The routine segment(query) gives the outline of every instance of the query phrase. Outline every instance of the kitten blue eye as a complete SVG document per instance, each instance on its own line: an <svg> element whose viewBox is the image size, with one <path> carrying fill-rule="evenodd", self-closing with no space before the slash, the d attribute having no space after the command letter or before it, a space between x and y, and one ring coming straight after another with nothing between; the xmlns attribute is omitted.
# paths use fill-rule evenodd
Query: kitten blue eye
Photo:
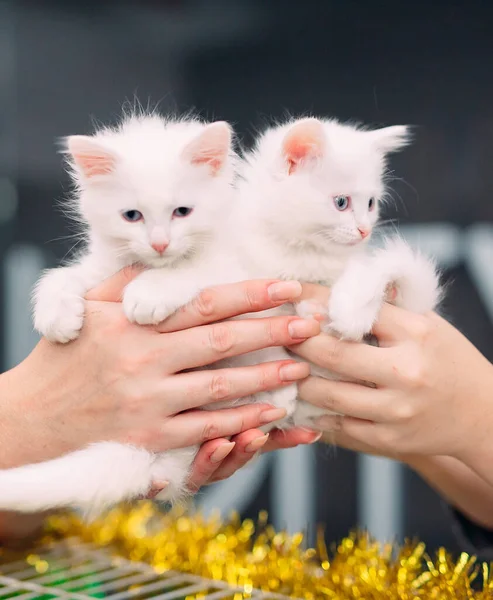
<svg viewBox="0 0 493 600"><path fill-rule="evenodd" d="M350 196L349 196L340 195L333 198L335 206L339 211L343 211L347 209L350 205L350 200L351 200Z"/></svg>
<svg viewBox="0 0 493 600"><path fill-rule="evenodd" d="M122 213L122 217L127 221L130 222L137 222L143 220L143 215L140 211L134 210L130 210Z"/></svg>
<svg viewBox="0 0 493 600"><path fill-rule="evenodd" d="M372 198L370 198L368 203L368 207L370 211L374 208L375 204L375 200L372 196Z"/></svg>
<svg viewBox="0 0 493 600"><path fill-rule="evenodd" d="M173 217L183 218L191 214L193 210L193 208L189 207L178 207L172 213Z"/></svg>

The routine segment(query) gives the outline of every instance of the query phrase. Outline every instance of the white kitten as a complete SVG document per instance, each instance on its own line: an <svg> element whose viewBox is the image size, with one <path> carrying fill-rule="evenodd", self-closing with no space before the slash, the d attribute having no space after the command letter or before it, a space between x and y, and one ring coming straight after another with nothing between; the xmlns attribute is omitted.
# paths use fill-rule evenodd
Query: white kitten
<svg viewBox="0 0 493 600"><path fill-rule="evenodd" d="M367 243L378 220L379 207L386 194L385 181L387 155L400 149L408 143L408 129L404 126L394 126L371 131L330 120L307 118L272 128L260 136L253 151L246 155L241 173L242 181L239 185L239 201L233 217L237 224L230 229L242 228L242 252L250 277L277 277L324 284L332 287L329 307L321 307L308 301L297 305L297 313L305 317L321 312L328 317L328 330L350 340L360 340L371 331L390 284L397 285L396 303L412 311L423 313L435 309L439 295L438 277L433 262L413 251L399 238L388 240L381 250L370 252ZM320 409L300 403L294 416L294 424L314 426L313 418L323 413ZM333 374L313 366L311 373L328 378L336 378Z"/></svg>
<svg viewBox="0 0 493 600"><path fill-rule="evenodd" d="M75 136L67 138L66 151L77 188L73 207L88 231L87 248L72 264L46 273L35 289L35 327L43 335L53 342L67 342L77 337L84 320L84 296L88 290L126 265L138 262L149 268L128 284L123 297L124 311L130 320L142 324L158 323L189 301L204 287L247 279L230 252L221 243L221 232L224 228L225 216L232 205L235 158L231 142L231 128L224 121L207 125L193 120L171 121L155 116L132 116L115 129L104 129L91 137ZM51 461L0 472L0 509L35 511L70 505L80 507L90 516L119 501L158 491L166 480L169 484L156 498L176 502L185 492L187 478L197 447L156 454L121 444L104 442ZM265 361L289 357L283 348L266 350L262 356ZM290 386L293 406L296 398L296 386ZM257 401L255 397L241 401Z"/></svg>

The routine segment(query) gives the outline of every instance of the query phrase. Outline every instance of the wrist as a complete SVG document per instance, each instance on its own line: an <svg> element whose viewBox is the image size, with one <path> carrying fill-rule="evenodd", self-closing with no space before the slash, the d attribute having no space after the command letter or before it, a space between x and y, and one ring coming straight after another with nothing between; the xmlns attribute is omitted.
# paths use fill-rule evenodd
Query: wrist
<svg viewBox="0 0 493 600"><path fill-rule="evenodd" d="M493 460L493 444L491 440L491 425L493 421L493 405L491 396L493 392L493 365L485 360L485 369L476 375L477 389L471 391L469 395L471 399L471 410L468 415L471 422L463 428L464 434L458 448L451 455L469 467L488 481L493 485L493 477L490 472L490 466Z"/></svg>
<svg viewBox="0 0 493 600"><path fill-rule="evenodd" d="M56 434L48 427L49 419L45 407L50 405L50 391L44 379L42 365L36 362L36 349L24 361L12 369L0 375L0 469L12 468L52 458L62 453L57 448Z"/></svg>

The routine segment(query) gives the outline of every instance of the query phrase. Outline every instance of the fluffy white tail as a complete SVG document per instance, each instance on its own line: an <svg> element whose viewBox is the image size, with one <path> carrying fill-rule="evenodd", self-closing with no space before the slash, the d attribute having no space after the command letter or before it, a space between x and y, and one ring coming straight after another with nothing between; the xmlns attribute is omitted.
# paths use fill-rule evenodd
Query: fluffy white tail
<svg viewBox="0 0 493 600"><path fill-rule="evenodd" d="M62 507L78 507L85 511L86 516L92 517L120 501L126 500L148 492L151 480L150 474L154 456L147 451L116 443L105 442L92 445L85 449L46 462L0 471L0 510L14 510L22 512L36 512Z"/></svg>

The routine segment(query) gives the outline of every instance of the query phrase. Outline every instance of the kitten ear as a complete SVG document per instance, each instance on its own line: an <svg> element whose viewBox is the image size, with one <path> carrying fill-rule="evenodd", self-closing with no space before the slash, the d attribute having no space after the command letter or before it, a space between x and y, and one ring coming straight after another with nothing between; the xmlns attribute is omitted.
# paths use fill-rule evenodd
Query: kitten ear
<svg viewBox="0 0 493 600"><path fill-rule="evenodd" d="M409 126L401 126L397 125L383 128L369 132L373 143L379 151L385 154L395 152L410 144L411 140L411 134Z"/></svg>
<svg viewBox="0 0 493 600"><path fill-rule="evenodd" d="M317 119L313 118L301 119L291 127L285 136L282 145L282 153L288 165L290 175L305 163L321 158L324 152L326 143L324 130L322 123Z"/></svg>
<svg viewBox="0 0 493 600"><path fill-rule="evenodd" d="M182 157L194 165L203 165L208 166L212 175L216 175L221 170L225 163L230 152L232 139L232 129L230 125L223 121L218 121L206 126L203 131L183 149Z"/></svg>
<svg viewBox="0 0 493 600"><path fill-rule="evenodd" d="M71 156L74 166L87 178L98 176L111 174L114 170L116 165L116 156L110 151L106 149L92 137L75 135L66 138L66 152Z"/></svg>

